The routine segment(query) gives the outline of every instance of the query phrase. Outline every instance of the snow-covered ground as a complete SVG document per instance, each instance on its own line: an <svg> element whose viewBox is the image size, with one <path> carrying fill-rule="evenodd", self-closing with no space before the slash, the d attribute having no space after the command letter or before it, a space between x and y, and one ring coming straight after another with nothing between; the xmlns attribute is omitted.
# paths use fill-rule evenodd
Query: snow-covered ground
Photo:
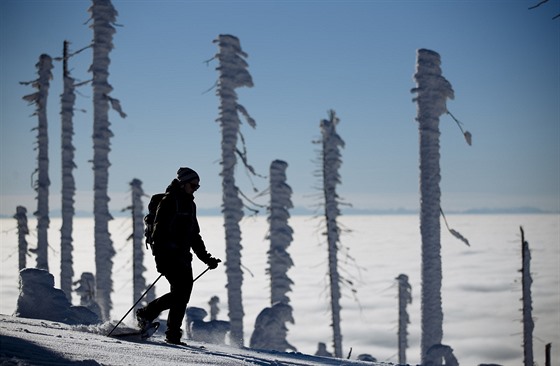
<svg viewBox="0 0 560 366"><path fill-rule="evenodd" d="M452 347L461 365L477 365L483 363L494 363L506 366L522 364L521 284L520 280L521 248L519 226L523 227L532 252L534 339L535 361L543 366L545 343L552 343L553 365L559 361L560 331L560 215L447 215L448 224L468 238L471 246L466 246L443 229L442 234L444 343ZM350 268L351 262L340 256L341 265L353 275L359 303L345 289L342 301L341 324L344 354L352 348L352 359L361 354L370 354L380 361L397 363L397 275L407 273L412 289L413 302L408 307L410 318L407 360L409 364L418 364L420 356L420 244L419 219L416 215L390 216L341 216L341 226L352 230L341 235L342 245L349 247L349 254L355 258L361 269ZM332 352L332 331L329 326L327 279L327 251L324 237L316 219L306 216L294 216L289 220L295 235L289 250L295 265L288 274L295 284L289 294L294 311L295 325L289 324L288 341L304 354L315 354L318 342L324 342ZM270 306L269 279L265 272L269 242L265 239L268 228L265 216L242 220L242 262L246 268L243 286L245 346L252 334L256 317L263 308ZM117 252L114 262L113 320L119 320L132 305L132 244L126 240L131 231L132 219L118 218L111 222L110 228ZM16 220L1 219L0 314L10 315L15 311L18 294L17 245ZM218 319L227 320L226 278L224 267L207 273L196 282L190 305L208 309L208 302L215 294L221 299ZM93 219L80 218L75 220L74 239L75 280L85 271L94 272L93 249ZM223 218L203 215L200 221L203 236L211 253L224 259ZM58 288L60 267L59 254L60 219L53 218L49 230L49 257L50 269ZM149 284L158 277L149 251L145 257L146 279ZM160 295L167 290L166 280L160 280L155 287L156 293ZM194 274L204 271L204 265L195 260ZM32 235L27 237L31 248L36 247L36 237ZM15 319L3 316L0 320L1 327ZM28 257L28 267L35 267L35 257ZM36 223L30 214L29 228L33 231ZM133 343L134 353L141 354L141 346ZM163 353L176 351L170 346L162 346ZM129 327L134 323L130 315L124 321ZM79 305L79 298L74 294L73 305ZM104 346L114 341L102 337ZM222 351L209 345L210 350Z"/></svg>
<svg viewBox="0 0 560 366"><path fill-rule="evenodd" d="M101 326L71 326L54 322L6 316L0 316L0 364L24 366L29 365L85 365L89 366L100 365L108 366L143 365L177 365L196 366L205 365L236 366L273 365L277 366L354 365L373 365L368 362L344 360L306 355L299 353L279 353L236 348L222 345L206 344L191 341L188 346L176 346L165 343L160 335L156 335L148 341L142 341L129 337L108 337L104 335L110 328L108 323Z"/></svg>

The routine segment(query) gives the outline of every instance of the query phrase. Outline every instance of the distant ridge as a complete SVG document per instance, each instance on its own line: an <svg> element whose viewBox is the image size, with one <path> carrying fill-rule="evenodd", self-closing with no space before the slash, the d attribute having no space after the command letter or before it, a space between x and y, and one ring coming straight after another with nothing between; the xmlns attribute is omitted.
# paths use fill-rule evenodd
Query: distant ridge
<svg viewBox="0 0 560 366"><path fill-rule="evenodd" d="M492 214L560 214L560 211L551 211L543 210L535 207L525 206L523 207L501 208L473 208L465 210L444 210L445 214L479 215ZM402 208L396 209L379 210L361 209L354 209L350 208L342 210L343 214L348 215L358 215L362 214L373 215L415 215L419 214L419 210L406 209Z"/></svg>
<svg viewBox="0 0 560 366"><path fill-rule="evenodd" d="M535 207L527 206L522 207L502 208L475 208L464 210L453 210L445 211L446 215L452 214L473 215L511 214L560 214L560 210L554 211L543 210ZM346 207L342 209L342 216L355 215L419 215L419 210L402 208L390 209L359 209L350 207ZM292 216L308 216L321 215L321 209L311 209L304 207L295 207L289 211ZM198 216L221 216L221 208L198 208ZM93 213L86 211L78 211L74 214L76 218L89 217L93 217ZM131 215L129 211L124 212L120 211L112 212L113 217L127 217ZM61 210L54 210L50 212L50 217L61 217ZM1 219L12 218L12 215L0 215ZM263 209L258 215L267 216L266 210ZM33 214L28 214L28 218L32 218Z"/></svg>
<svg viewBox="0 0 560 366"><path fill-rule="evenodd" d="M548 211L542 210L538 208L526 206L527 207L507 208L498 209L494 208L478 208L466 210L460 213L467 214L556 214L560 213L559 211L556 212L552 211Z"/></svg>

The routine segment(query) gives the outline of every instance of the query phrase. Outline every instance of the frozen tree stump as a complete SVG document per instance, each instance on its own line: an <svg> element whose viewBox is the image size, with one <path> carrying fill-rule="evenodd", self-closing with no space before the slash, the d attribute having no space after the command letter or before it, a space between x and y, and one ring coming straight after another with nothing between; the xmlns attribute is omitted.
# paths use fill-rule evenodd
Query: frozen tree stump
<svg viewBox="0 0 560 366"><path fill-rule="evenodd" d="M408 347L408 324L410 324L410 319L407 310L407 305L412 303L412 290L408 280L408 276L404 274L400 274L396 279L398 280L398 315L399 313L398 322L398 359L399 364L406 364L406 350Z"/></svg>
<svg viewBox="0 0 560 366"><path fill-rule="evenodd" d="M26 267L26 259L28 252L28 243L25 236L29 235L28 223L27 214L27 209L23 206L17 206L16 213L13 217L17 220L18 240L18 268L20 271Z"/></svg>

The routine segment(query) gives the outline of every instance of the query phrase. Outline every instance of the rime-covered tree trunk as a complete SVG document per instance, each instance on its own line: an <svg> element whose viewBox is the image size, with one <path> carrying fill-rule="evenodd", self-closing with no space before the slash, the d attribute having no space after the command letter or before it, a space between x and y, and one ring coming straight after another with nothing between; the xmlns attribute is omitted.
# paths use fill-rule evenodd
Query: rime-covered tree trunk
<svg viewBox="0 0 560 366"><path fill-rule="evenodd" d="M422 265L421 274L422 280L421 311L422 315L421 326L422 337L421 342L421 357L424 364L427 351L432 346L441 344L443 335L443 317L441 291L442 279L442 270L440 232L440 201L441 193L440 188L439 117L447 111L446 102L447 98L453 98L454 94L451 85L442 75L440 66L441 62L439 54L431 50L419 49L417 57L417 68L414 77L418 87L411 90L418 95L414 100L417 104L417 120L419 128L420 142L420 186L421 202L420 225L422 244Z"/></svg>
<svg viewBox="0 0 560 366"><path fill-rule="evenodd" d="M221 156L222 172L221 170L223 196L222 211L224 218L226 249L226 267L229 315L231 329L230 334L230 339L233 345L243 346L244 341L243 328L243 320L244 314L242 300L242 290L243 274L241 268L241 233L239 223L243 216L243 204L239 194L239 190L235 182L234 172L237 161L236 156L239 152L237 146L240 124L239 112L247 118L249 124L254 128L255 122L248 115L243 106L237 103L237 95L234 89L242 86L253 87L252 77L247 70L248 65L244 59L248 55L242 51L238 37L230 35L219 35L213 43L218 43L219 51L215 57L219 60L219 76L217 94L220 99L220 115L218 119L222 131Z"/></svg>
<svg viewBox="0 0 560 366"><path fill-rule="evenodd" d="M293 310L290 304L290 298L286 295L291 289L293 282L287 275L288 270L293 266L293 262L287 250L291 243L293 231L288 222L290 215L288 210L293 207L291 199L292 189L286 182L286 169L288 165L285 161L275 160L271 163L270 170L270 213L268 220L270 226L268 238L270 241L270 248L268 252L268 261L269 267L266 272L270 275L271 285L271 305L272 309L278 308L281 303L284 315L285 316L277 318L279 322L289 321L293 323ZM283 322L281 327L270 327L269 332L276 333L269 336L273 338L278 351L286 351L289 344L286 339L287 333L287 328Z"/></svg>
<svg viewBox="0 0 560 366"><path fill-rule="evenodd" d="M533 345L533 338L534 322L532 316L532 298L531 291L532 279L530 271L531 254L529 248L529 243L525 240L523 228L520 228L522 240L522 267L521 271L522 275L522 298L523 306L522 310L523 314L523 339L524 361L524 366L534 366Z"/></svg>
<svg viewBox="0 0 560 366"><path fill-rule="evenodd" d="M133 303L135 303L141 296L146 289L146 281L143 275L146 269L143 264L145 249L143 243L144 234L143 209L142 196L145 195L142 188L142 182L138 179L133 179L130 183L132 191L132 202L131 209L132 213L133 231L132 235L133 245ZM154 298L154 292L150 291L146 296L146 302L151 302ZM140 303L138 307L142 306Z"/></svg>
<svg viewBox="0 0 560 366"><path fill-rule="evenodd" d="M408 276L404 274L400 274L396 279L398 280L398 306L399 312L398 325L398 363L402 365L406 365L406 350L408 347L408 342L407 338L408 334L407 328L410 321L409 315L407 311L407 305L412 303L412 298L411 287L408 281Z"/></svg>
<svg viewBox="0 0 560 366"><path fill-rule="evenodd" d="M338 196L336 192L336 187L340 182L340 176L338 172L341 162L341 156L339 148L344 146L344 142L336 132L336 125L340 122L334 111L330 109L329 114L329 119L321 121L322 145L322 167L323 189L325 204L325 213L328 247L328 261L330 284L331 312L332 318L333 338L333 342L335 357L342 358L342 338L340 322L341 322L340 315L341 310L340 301L341 296L340 285L341 280L338 270L338 263L337 256L340 230L337 223L337 219L340 214L338 206Z"/></svg>
<svg viewBox="0 0 560 366"><path fill-rule="evenodd" d="M268 252L268 261L269 267L267 271L270 276L271 282L271 305L280 302L289 304L290 300L287 294L291 289L293 282L287 275L288 270L293 266L293 262L287 250L291 243L293 231L288 222L290 215L288 210L293 207L291 200L292 191L290 186L286 184L286 169L288 165L285 161L276 160L271 163L270 170L270 214L268 220L270 226L268 239L270 240L270 248Z"/></svg>
<svg viewBox="0 0 560 366"><path fill-rule="evenodd" d="M35 113L38 117L37 137L38 149L38 156L37 181L34 183L37 194L37 210L34 214L37 218L37 237L38 241L36 253L37 253L36 263L36 268L48 270L48 230L50 222L49 213L49 190L50 182L48 170L49 169L48 146L48 131L47 108L48 93L52 76L52 58L46 54L42 54L36 66L39 77L34 81L22 84L31 84L39 90L37 92L23 97L24 100L36 105L36 109Z"/></svg>
<svg viewBox="0 0 560 366"><path fill-rule="evenodd" d="M72 142L74 133L73 126L73 115L75 100L75 90L74 80L70 75L68 68L68 41L64 41L63 58L63 92L61 96L61 135L62 187L61 191L62 195L61 212L62 216L61 237L61 263L60 282L61 288L70 302L72 301L73 266L73 240L72 236L73 228L74 206L75 182L72 171L75 167L74 158L74 153L75 149Z"/></svg>
<svg viewBox="0 0 560 366"><path fill-rule="evenodd" d="M22 206L17 206L16 213L13 217L17 220L18 238L18 268L20 271L26 267L26 258L28 251L28 243L25 236L29 234L27 214L27 209Z"/></svg>
<svg viewBox="0 0 560 366"><path fill-rule="evenodd" d="M93 73L93 96L94 116L93 139L94 156L93 160L94 182L94 222L96 277L96 291L97 301L101 308L103 320L109 320L112 307L111 294L113 287L112 275L113 259L115 252L109 230L109 222L112 218L108 207L109 199L108 192L110 139L113 135L110 126L108 115L110 105L121 114L121 118L126 116L120 109L119 101L108 96L113 89L108 81L110 60L109 54L113 47L112 39L115 32L113 25L116 19L117 12L109 0L94 0L89 10L93 21L93 62L89 70Z"/></svg>

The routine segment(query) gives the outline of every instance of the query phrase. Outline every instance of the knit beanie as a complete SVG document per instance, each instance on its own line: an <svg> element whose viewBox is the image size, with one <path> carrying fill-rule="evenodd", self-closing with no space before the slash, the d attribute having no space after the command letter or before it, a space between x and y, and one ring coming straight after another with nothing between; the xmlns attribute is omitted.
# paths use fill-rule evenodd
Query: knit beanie
<svg viewBox="0 0 560 366"><path fill-rule="evenodd" d="M182 183L186 183L195 180L200 180L199 175L193 170L187 167L182 167L178 169L177 174L177 179Z"/></svg>

